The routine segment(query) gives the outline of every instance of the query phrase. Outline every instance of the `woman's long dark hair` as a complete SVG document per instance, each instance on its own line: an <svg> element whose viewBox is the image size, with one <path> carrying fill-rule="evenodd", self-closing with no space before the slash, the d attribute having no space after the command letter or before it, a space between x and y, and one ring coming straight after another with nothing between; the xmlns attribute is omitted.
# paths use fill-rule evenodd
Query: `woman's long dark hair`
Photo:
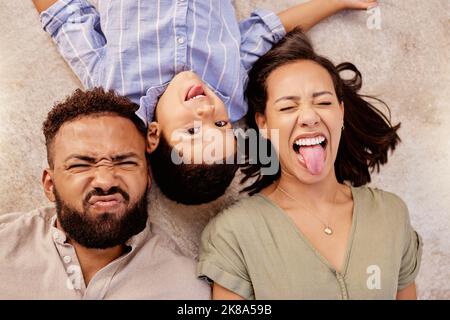
<svg viewBox="0 0 450 320"><path fill-rule="evenodd" d="M353 64L346 62L336 66L329 60L315 53L309 40L301 30L297 28L290 32L277 44L256 62L250 72L248 85L245 93L249 107L247 122L249 127L258 130L255 120L255 113L265 114L267 99L267 79L274 70L284 65L301 60L310 60L317 63L327 70L332 79L338 100L344 103L344 126L335 163L335 171L338 182L348 181L355 187L371 182L370 172L379 171L381 165L387 163L389 150L394 150L400 139L397 133L401 123L394 126L390 123L390 108L378 98L357 94L362 85L362 77L360 72ZM280 170L274 175L260 175L261 168L265 167L258 160L256 164L246 164L242 170L244 174L242 184L250 178L259 176L255 183L243 190L253 194L268 186L280 177ZM371 99L384 105L389 113L389 118L366 100ZM342 79L340 73L347 70L354 72L353 79ZM269 143L269 152L275 152ZM264 145L259 142L259 146Z"/></svg>

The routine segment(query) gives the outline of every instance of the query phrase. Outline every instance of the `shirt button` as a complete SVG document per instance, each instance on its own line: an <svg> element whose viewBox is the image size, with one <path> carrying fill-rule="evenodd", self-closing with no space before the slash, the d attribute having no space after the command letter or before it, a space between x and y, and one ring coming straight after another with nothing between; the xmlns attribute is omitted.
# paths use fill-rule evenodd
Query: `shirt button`
<svg viewBox="0 0 450 320"><path fill-rule="evenodd" d="M64 256L63 259L63 261L67 264L71 262L72 260L70 256Z"/></svg>
<svg viewBox="0 0 450 320"><path fill-rule="evenodd" d="M178 37L177 41L178 43L179 44L183 44L185 42L185 38L183 37Z"/></svg>

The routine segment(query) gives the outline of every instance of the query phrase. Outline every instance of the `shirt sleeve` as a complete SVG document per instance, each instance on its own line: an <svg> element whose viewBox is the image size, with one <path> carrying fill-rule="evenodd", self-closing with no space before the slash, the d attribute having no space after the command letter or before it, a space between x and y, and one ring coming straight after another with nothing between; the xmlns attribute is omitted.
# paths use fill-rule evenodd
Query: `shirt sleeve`
<svg viewBox="0 0 450 320"><path fill-rule="evenodd" d="M246 267L243 255L234 232L229 224L223 219L216 218L209 223L203 231L200 244L199 261L197 269L197 275L202 278L206 278L239 295L246 299L252 299L254 295L251 283ZM219 218L223 218L224 212Z"/></svg>
<svg viewBox="0 0 450 320"><path fill-rule="evenodd" d="M41 22L44 30L49 33L61 54L86 88L91 88L99 85L101 63L106 44L106 39L100 28L100 20L99 13L91 4L84 0L60 0L41 13Z"/></svg>
<svg viewBox="0 0 450 320"><path fill-rule="evenodd" d="M279 18L276 14L270 11L261 9L257 9L251 14L250 18L244 20L239 23L239 25L241 36L241 46L240 50L242 63L246 71L250 69L255 61L269 50L287 33Z"/></svg>
<svg viewBox="0 0 450 320"><path fill-rule="evenodd" d="M399 274L398 285L398 290L401 290L407 287L414 282L420 268L423 244L422 239L418 233L413 229L410 223L409 215L406 208L405 231L406 229L404 247L400 270Z"/></svg>

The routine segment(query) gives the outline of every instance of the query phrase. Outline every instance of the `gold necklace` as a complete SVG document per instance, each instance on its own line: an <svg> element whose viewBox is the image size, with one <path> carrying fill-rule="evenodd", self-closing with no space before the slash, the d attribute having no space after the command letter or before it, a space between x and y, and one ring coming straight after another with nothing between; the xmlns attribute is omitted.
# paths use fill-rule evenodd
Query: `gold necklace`
<svg viewBox="0 0 450 320"><path fill-rule="evenodd" d="M279 186L277 186L277 188L292 200L296 202L302 206L303 208L307 209L306 211L311 214L311 215L317 219L322 223L324 227L323 231L326 235L330 236L333 234L333 230L329 225L329 224L323 221L319 216L315 215L311 212L302 204L299 201L289 194L289 193ZM334 205L336 202L337 190L336 192L334 201Z"/></svg>

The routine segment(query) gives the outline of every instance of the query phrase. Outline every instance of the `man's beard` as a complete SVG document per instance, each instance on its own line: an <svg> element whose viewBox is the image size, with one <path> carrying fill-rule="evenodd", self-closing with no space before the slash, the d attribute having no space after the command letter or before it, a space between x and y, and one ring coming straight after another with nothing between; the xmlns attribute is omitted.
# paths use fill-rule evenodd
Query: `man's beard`
<svg viewBox="0 0 450 320"><path fill-rule="evenodd" d="M146 227L147 217L147 193L148 187L140 199L129 209L129 195L124 191L116 186L106 192L96 189L90 192L85 198L83 202L84 213L73 208L63 201L55 188L54 191L58 221L68 237L86 248L99 249L104 249L125 244L128 239L142 231ZM121 194L127 207L125 212L120 215L112 213L104 212L97 214L93 214L88 211L89 207L88 199L92 196L102 196L115 194L116 193Z"/></svg>

